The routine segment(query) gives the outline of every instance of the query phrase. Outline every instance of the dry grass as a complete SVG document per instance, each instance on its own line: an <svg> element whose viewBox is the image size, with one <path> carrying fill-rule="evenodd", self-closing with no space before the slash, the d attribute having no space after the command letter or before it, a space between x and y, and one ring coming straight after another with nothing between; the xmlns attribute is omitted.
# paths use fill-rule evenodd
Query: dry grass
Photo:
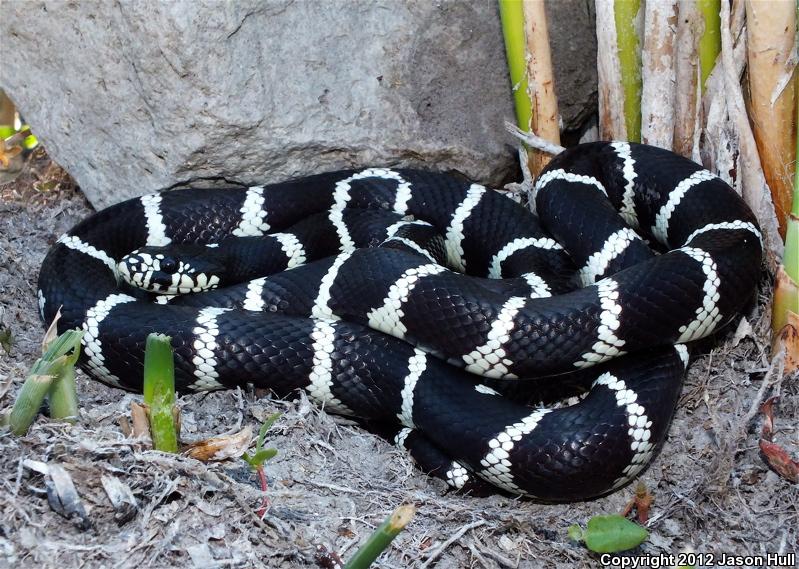
<svg viewBox="0 0 799 569"><path fill-rule="evenodd" d="M90 381L82 373L79 382L82 415L79 425L53 424L40 417L26 437L0 436L0 566L57 568L72 567L316 567L315 550L320 544L346 557L397 504L407 501L417 504L417 516L381 559L380 567L596 567L599 558L566 538L567 527L597 514L620 511L633 493L631 486L595 502L560 506L544 506L497 496L483 499L444 494L444 483L425 477L395 448L345 421L316 410L307 400L276 401L237 391L183 397L184 438L192 440L257 424L276 409L285 413L268 436L268 444L279 449L279 456L266 464L272 506L263 521L254 516L262 498L255 477L243 461L206 465L195 460L146 450L123 436L118 422L136 396ZM731 333L712 342L691 366L669 439L663 452L641 478L656 498L651 515L649 540L634 553L674 553L689 546L699 552L755 553L796 551L799 538L799 490L767 469L758 454L759 399L779 389L775 441L799 451L799 383L770 374L767 382L767 297L762 297L750 317L755 335L732 347ZM36 311L35 280L43 255L56 238L90 211L63 173L40 152L14 183L0 187L0 305L16 343L10 355L0 352L0 409L9 406L37 352L42 329ZM61 465L71 477L89 523L84 530L80 519L64 519L48 503L48 478L25 465L28 460ZM136 501L135 509L114 509L101 481L112 476L129 488ZM59 182L46 193L32 188L44 179Z"/></svg>

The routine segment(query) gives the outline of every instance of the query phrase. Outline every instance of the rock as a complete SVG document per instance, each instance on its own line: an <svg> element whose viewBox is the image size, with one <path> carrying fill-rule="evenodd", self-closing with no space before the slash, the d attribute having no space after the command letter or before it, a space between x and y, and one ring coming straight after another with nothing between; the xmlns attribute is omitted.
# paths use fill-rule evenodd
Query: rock
<svg viewBox="0 0 799 569"><path fill-rule="evenodd" d="M333 169L367 165L410 165L462 172L471 178L496 186L515 172L514 141L504 132L503 121L514 116L496 3L484 0L431 2L427 0L331 0L324 2L282 0L231 2L26 2L8 6L0 23L5 55L0 80L53 158L74 176L93 205L99 207L158 189L192 183L264 183ZM558 85L565 125L573 127L595 106L595 39L587 1L549 2Z"/></svg>
<svg viewBox="0 0 799 569"><path fill-rule="evenodd" d="M576 144L579 138L590 125L596 115L598 104L596 58L597 47L596 43L594 2L586 0L547 0L546 5L556 89L562 121L562 140L565 145Z"/></svg>

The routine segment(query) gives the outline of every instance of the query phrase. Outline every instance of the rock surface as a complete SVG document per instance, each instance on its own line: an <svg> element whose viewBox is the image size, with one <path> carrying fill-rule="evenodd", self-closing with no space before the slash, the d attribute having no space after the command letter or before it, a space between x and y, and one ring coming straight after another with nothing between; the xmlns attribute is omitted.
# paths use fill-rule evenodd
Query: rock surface
<svg viewBox="0 0 799 569"><path fill-rule="evenodd" d="M230 2L31 2L8 5L0 24L5 50L0 80L51 155L73 175L95 208L161 188L192 183L262 183L344 167L386 164L457 170L476 180L496 185L513 172L516 158L512 139L504 132L503 121L514 117L496 3L488 1L364 0L268 0ZM590 111L595 84L595 39L587 0L548 3L564 126L574 126Z"/></svg>

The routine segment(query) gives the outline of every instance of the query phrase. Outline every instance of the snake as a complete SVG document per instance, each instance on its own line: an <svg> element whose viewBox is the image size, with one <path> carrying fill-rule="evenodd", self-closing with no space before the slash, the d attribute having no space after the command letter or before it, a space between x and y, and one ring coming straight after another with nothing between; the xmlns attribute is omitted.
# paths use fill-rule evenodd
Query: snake
<svg viewBox="0 0 799 569"><path fill-rule="evenodd" d="M689 361L689 344L718 332L745 310L756 294L763 249L761 232L753 214L730 184L690 160L659 148L625 141L577 144L554 157L529 188L529 205L454 173L378 167L329 172L262 186L172 189L124 201L92 214L58 239L44 259L38 281L39 314L46 324L60 311L57 330L83 329L80 365L92 379L127 390L141 391L146 338L151 332L169 335L174 353L176 389L182 393L234 388L262 389L279 398L304 395L330 413L345 415L407 450L420 469L460 492L512 494L547 503L589 500L615 491L640 475L664 445Z"/></svg>

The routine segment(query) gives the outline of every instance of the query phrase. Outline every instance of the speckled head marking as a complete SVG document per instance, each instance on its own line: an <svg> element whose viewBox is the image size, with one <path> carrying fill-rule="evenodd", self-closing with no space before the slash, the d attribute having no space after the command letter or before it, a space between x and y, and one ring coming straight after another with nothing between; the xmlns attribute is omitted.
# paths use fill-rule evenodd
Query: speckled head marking
<svg viewBox="0 0 799 569"><path fill-rule="evenodd" d="M219 287L224 268L223 264L214 258L206 247L200 248L196 245L173 245L168 247L145 247L135 250L121 259L117 266L119 275L131 286L150 292L166 295L175 295L202 292Z"/></svg>

